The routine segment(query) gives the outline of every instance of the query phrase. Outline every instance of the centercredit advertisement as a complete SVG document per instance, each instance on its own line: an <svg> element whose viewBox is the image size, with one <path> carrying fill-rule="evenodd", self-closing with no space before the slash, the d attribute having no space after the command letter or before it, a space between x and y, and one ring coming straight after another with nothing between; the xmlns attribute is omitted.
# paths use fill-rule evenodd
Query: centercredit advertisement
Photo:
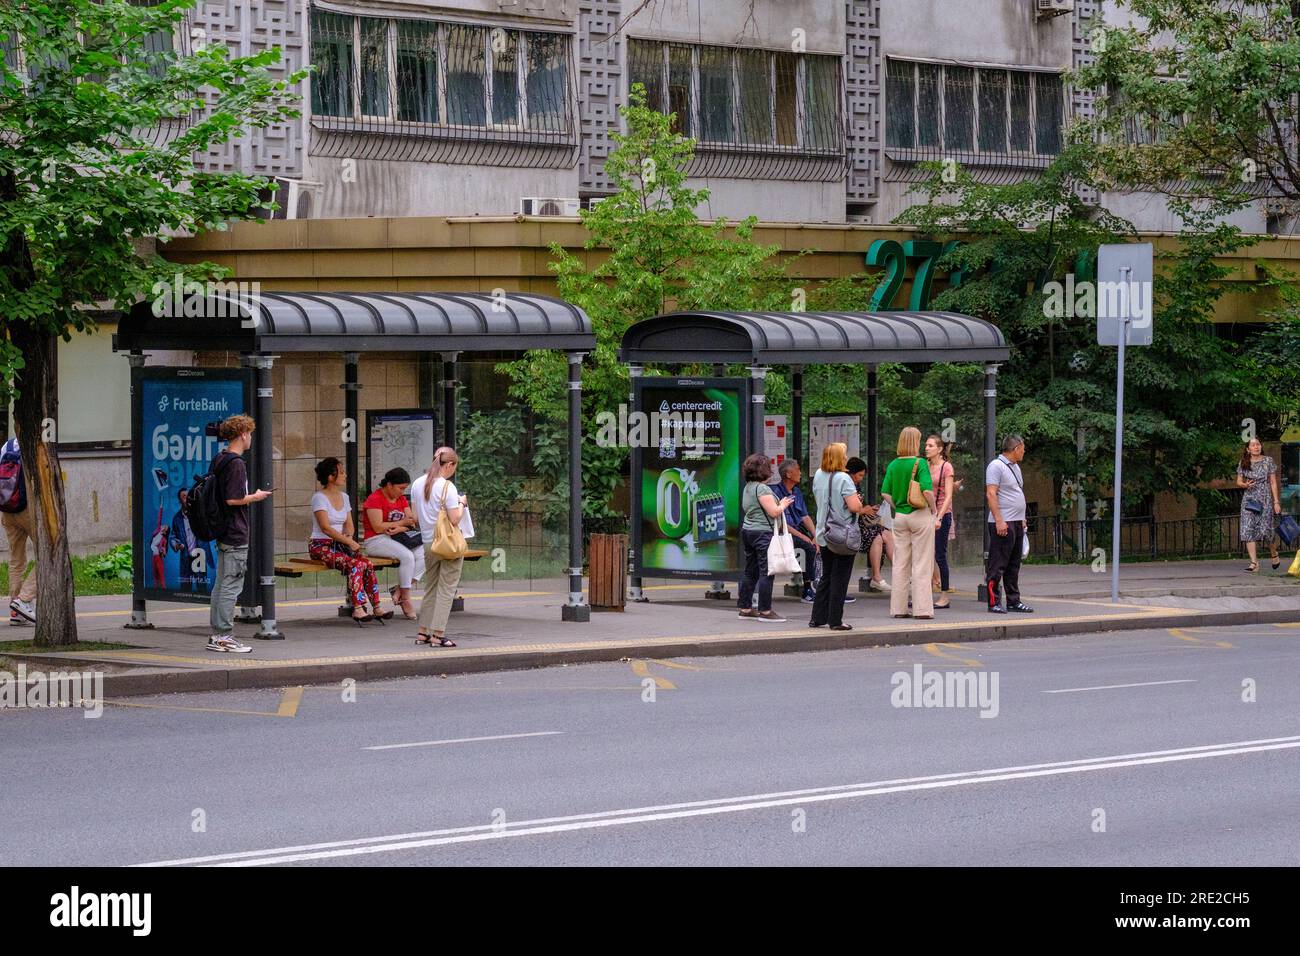
<svg viewBox="0 0 1300 956"><path fill-rule="evenodd" d="M197 541L182 508L196 475L206 473L212 460L226 443L209 432L209 426L247 410L247 374L237 369L140 369L133 391L139 428L133 450L134 462L133 542L136 596L156 601L208 601L216 576L215 543Z"/></svg>
<svg viewBox="0 0 1300 956"><path fill-rule="evenodd" d="M744 453L749 382L744 379L648 379L637 382L633 408L649 418L648 441L633 450L635 502L636 568L650 576L714 579L739 575L741 508L740 468Z"/></svg>

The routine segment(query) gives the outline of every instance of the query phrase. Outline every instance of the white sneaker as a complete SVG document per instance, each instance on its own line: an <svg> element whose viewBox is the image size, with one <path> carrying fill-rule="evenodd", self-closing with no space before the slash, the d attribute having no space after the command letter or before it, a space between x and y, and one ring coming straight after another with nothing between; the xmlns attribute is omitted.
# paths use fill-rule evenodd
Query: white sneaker
<svg viewBox="0 0 1300 956"><path fill-rule="evenodd" d="M10 603L10 609L29 622L35 623L35 619L36 612L34 603L21 600L22 599L13 599Z"/></svg>
<svg viewBox="0 0 1300 956"><path fill-rule="evenodd" d="M892 586L886 581L883 579L878 580L870 580L868 584L868 589L883 592L889 592L892 590Z"/></svg>
<svg viewBox="0 0 1300 956"><path fill-rule="evenodd" d="M240 642L232 636L226 635L211 635L206 645L206 650L216 652L239 653L250 653L252 648Z"/></svg>

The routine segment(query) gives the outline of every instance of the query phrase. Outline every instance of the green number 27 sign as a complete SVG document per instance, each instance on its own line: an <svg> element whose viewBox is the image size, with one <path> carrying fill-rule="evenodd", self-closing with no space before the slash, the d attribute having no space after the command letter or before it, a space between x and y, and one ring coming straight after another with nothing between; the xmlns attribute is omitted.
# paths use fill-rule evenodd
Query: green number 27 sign
<svg viewBox="0 0 1300 956"><path fill-rule="evenodd" d="M894 308L895 300L903 285L909 261L916 263L915 272L908 304L908 311L924 311L928 309L936 261L961 244L957 239L943 243L927 240L919 240L900 242L893 240L876 240L870 246L865 257L867 266L882 266L885 271L884 282L873 294L870 304L870 311L888 311ZM963 277L962 271L954 271L949 276L950 287L960 287Z"/></svg>

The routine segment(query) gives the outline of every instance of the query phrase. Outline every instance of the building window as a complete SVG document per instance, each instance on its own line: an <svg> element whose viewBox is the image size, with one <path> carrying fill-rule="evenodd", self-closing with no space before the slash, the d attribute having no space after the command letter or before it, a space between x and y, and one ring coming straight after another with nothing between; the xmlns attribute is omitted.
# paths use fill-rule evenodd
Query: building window
<svg viewBox="0 0 1300 956"><path fill-rule="evenodd" d="M696 138L702 147L735 147L842 155L840 57L682 44L634 39L629 42L630 82L645 85L648 107L672 116L674 131Z"/></svg>
<svg viewBox="0 0 1300 956"><path fill-rule="evenodd" d="M974 153L995 156L1027 153L1045 157L1059 154L1064 116L1065 91L1060 75L1039 72L946 65L889 59L886 74L886 145L901 149L935 149L967 154Z"/></svg>
<svg viewBox="0 0 1300 956"><path fill-rule="evenodd" d="M366 121L379 120L447 127L558 132L569 130L569 65L571 40L567 35L422 20L348 16L313 8L311 12L312 108L314 115Z"/></svg>

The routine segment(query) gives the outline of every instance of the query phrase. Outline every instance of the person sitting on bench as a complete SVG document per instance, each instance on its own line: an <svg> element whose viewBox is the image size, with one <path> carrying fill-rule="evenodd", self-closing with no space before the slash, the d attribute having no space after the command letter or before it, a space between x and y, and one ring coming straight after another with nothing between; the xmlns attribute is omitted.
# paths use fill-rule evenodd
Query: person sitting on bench
<svg viewBox="0 0 1300 956"><path fill-rule="evenodd" d="M402 609L404 615L409 621L418 619L410 599L413 580L422 578L425 571L424 548L417 522L405 493L411 481L408 471L398 467L390 470L382 478L377 489L363 503L362 521L364 530L363 549L367 555L395 559L398 563L398 585L390 590L393 603Z"/></svg>
<svg viewBox="0 0 1300 956"><path fill-rule="evenodd" d="M315 465L315 475L323 489L312 496L311 507L317 524L312 530L308 548L311 558L343 573L347 581L348 596L353 608L352 618L360 624L377 619L382 622L394 616L392 611L381 612L379 591L374 567L361 553L361 546L353 537L355 528L350 501L344 489L346 473L342 463L336 457L328 457ZM373 606L373 615L366 611L367 600Z"/></svg>

